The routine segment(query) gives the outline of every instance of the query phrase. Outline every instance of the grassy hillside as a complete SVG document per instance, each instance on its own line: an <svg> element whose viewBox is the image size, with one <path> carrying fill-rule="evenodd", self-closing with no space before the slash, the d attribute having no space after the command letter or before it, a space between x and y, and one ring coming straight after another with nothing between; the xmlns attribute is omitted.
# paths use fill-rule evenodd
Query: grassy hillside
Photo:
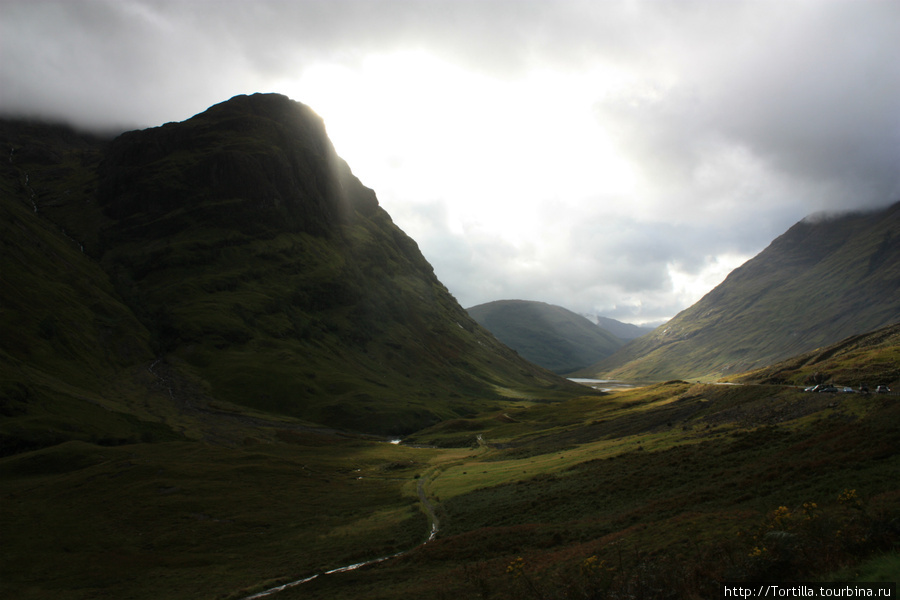
<svg viewBox="0 0 900 600"><path fill-rule="evenodd" d="M731 273L726 280L696 303L650 334L629 343L614 355L584 370L583 374L607 377L658 380L724 375L750 370L900 321L900 241L895 232L900 222L900 203L879 211L801 221L773 242L767 249Z"/></svg>
<svg viewBox="0 0 900 600"><path fill-rule="evenodd" d="M571 373L611 354L622 345L622 341L587 319L561 307L540 302L516 300L499 300L466 309L470 316L490 331L502 342L530 361L559 374Z"/></svg>
<svg viewBox="0 0 900 600"><path fill-rule="evenodd" d="M101 142L62 128L45 128L22 124L13 131L0 127L0 135L12 146L11 161L4 161L0 178L0 281L0 455L25 451L73 439L105 443L115 440L172 435L167 426L157 422L147 422L120 402L120 397L133 383L133 365L151 361L150 334L116 293L108 275L82 250L83 244L55 219L63 202L84 203L95 181L80 169L94 162ZM42 184L47 178L60 176L67 181L54 186ZM86 214L85 220L92 220L97 214Z"/></svg>
<svg viewBox="0 0 900 600"><path fill-rule="evenodd" d="M835 344L803 354L767 367L729 378L733 381L745 383L768 383L786 385L809 386L820 383L828 383L858 389L865 385L873 392L878 385L885 385L894 390L900 389L900 324L895 324L869 333L853 336Z"/></svg>

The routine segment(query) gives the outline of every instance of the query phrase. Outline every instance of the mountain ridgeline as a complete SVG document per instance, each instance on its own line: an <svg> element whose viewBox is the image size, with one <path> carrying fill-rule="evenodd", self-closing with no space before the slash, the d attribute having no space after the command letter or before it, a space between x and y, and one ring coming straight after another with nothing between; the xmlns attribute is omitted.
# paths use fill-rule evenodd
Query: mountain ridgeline
<svg viewBox="0 0 900 600"><path fill-rule="evenodd" d="M578 370L614 353L624 342L588 319L561 307L540 302L517 300L500 300L479 305L466 309L471 317L494 334L499 340L532 362L560 374L566 374Z"/></svg>
<svg viewBox="0 0 900 600"><path fill-rule="evenodd" d="M185 409L234 414L257 411L335 428L398 435L444 419L468 414L521 393L551 396L577 387L518 357L470 318L440 282L414 242L400 230L332 148L321 119L310 109L281 95L238 96L183 122L124 134L110 141L59 127L15 121L0 122L0 135L10 154L2 170L2 286L0 290L2 409L7 416L2 433L6 452L110 434L126 437L151 429L156 436L179 436L154 405L167 397Z"/></svg>
<svg viewBox="0 0 900 600"><path fill-rule="evenodd" d="M702 299L653 332L626 344L619 352L582 371L583 375L654 380L725 375L748 371L900 321L900 207L900 202L881 210L804 219L771 243L764 251L735 270Z"/></svg>

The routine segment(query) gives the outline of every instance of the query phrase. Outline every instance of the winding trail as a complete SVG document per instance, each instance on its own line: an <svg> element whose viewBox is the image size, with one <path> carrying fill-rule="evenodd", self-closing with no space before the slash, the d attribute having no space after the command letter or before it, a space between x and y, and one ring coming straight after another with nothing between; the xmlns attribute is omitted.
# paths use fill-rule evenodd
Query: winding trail
<svg viewBox="0 0 900 600"><path fill-rule="evenodd" d="M432 504L427 497L424 487L430 475L423 475L417 481L417 494L421 505L431 524L429 537L423 542L412 548L394 554L340 567L270 588L242 598L239 600L254 600L267 597L277 593L303 584L322 576L350 571L387 561L407 554L425 545L435 538L439 530L439 523ZM436 468L430 472L435 473Z"/></svg>

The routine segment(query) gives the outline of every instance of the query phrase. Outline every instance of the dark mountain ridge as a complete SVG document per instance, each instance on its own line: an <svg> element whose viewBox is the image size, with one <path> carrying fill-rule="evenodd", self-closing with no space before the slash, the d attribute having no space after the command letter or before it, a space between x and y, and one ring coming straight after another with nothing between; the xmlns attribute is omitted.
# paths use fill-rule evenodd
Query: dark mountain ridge
<svg viewBox="0 0 900 600"><path fill-rule="evenodd" d="M106 405L124 416L118 426L127 437L134 407L124 406L146 393L159 394L160 381L146 381L148 365L159 357L154 374L165 372L170 389L190 389L191 407L203 403L234 411L262 411L337 428L388 434L403 433L522 394L550 395L580 389L518 357L470 318L436 277L414 241L404 234L334 151L321 120L310 108L278 95L236 96L186 121L123 134L112 141L83 135L66 128L8 121L0 123L0 134L11 150L2 172L3 199L2 338L4 405L22 418L5 421L8 448L39 446L55 439L90 439L84 420L91 406ZM50 414L63 393L75 399L65 425ZM142 422L165 420L159 415L141 415Z"/></svg>
<svg viewBox="0 0 900 600"><path fill-rule="evenodd" d="M724 281L695 304L648 335L631 342L614 355L583 371L589 374L610 377L659 380L720 375L746 371L900 321L900 237L895 233L900 225L900 202L880 210L803 219L774 241L764 251L732 272Z"/></svg>

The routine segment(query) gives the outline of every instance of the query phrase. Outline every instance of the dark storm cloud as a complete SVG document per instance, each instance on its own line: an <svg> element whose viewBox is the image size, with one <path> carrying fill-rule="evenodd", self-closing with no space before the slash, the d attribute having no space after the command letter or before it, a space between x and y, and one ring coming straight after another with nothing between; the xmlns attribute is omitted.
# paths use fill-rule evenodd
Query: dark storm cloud
<svg viewBox="0 0 900 600"><path fill-rule="evenodd" d="M746 149L774 174L830 189L823 200L831 206L884 204L900 195L900 62L886 58L900 54L900 4L888 2L830 2L820 3L745 4L741 18L693 19L677 17L696 41L672 46L681 52L670 62L681 73L676 83L651 80L631 97L607 99L598 109L618 122L622 139L647 168L663 179L690 179L709 154L730 146Z"/></svg>

